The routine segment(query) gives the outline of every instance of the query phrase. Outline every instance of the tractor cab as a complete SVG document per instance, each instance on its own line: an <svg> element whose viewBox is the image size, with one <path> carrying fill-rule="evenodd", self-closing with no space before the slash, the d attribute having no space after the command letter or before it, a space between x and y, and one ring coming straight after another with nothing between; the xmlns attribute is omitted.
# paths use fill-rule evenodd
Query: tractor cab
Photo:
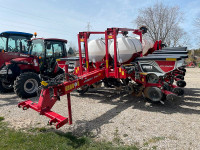
<svg viewBox="0 0 200 150"><path fill-rule="evenodd" d="M41 74L51 76L49 77L55 76L57 71L59 70L61 71L57 64L56 59L66 57L67 55L65 44L67 43L67 40L60 39L56 39L50 38L46 39L40 38L36 38L38 39L33 39L29 44L29 51L28 53L33 56L37 56Z"/></svg>
<svg viewBox="0 0 200 150"><path fill-rule="evenodd" d="M6 62L14 58L20 57L20 54L27 54L28 52L28 46L27 41L31 39L33 35L33 34L23 32L7 31L5 32L0 33L0 68Z"/></svg>

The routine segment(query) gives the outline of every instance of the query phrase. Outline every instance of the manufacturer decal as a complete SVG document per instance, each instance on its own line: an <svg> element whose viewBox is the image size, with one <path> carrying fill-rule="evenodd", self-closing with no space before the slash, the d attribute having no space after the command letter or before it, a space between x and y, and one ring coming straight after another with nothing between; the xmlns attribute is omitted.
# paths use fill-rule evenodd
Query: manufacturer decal
<svg viewBox="0 0 200 150"><path fill-rule="evenodd" d="M22 57L29 57L29 55L21 54L19 55Z"/></svg>
<svg viewBox="0 0 200 150"><path fill-rule="evenodd" d="M83 83L85 83L91 81L93 79L95 79L99 77L100 75L101 77L101 73L100 73L95 76L85 80Z"/></svg>

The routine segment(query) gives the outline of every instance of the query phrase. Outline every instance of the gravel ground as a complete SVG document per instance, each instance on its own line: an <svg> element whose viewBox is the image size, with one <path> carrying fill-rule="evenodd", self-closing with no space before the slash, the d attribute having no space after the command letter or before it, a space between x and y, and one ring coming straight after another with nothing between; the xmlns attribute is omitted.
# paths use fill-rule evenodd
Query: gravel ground
<svg viewBox="0 0 200 150"><path fill-rule="evenodd" d="M160 104L152 104L146 101L142 98L133 97L124 93L119 94L117 91L110 89L99 89L97 91L90 91L83 96L80 96L75 92L71 94L73 117L73 125L65 125L60 130L64 132L72 132L77 135L82 135L88 133L96 139L100 140L104 139L110 141L120 142L126 144L135 144L143 148L140 149L150 148L165 149L200 149L200 133L199 135L200 127L200 68L188 68L185 78L187 85L185 89L185 96L175 101L166 102L164 105ZM14 93L8 94L0 95L0 116L5 116L5 121L8 121L12 127L19 129L19 128L36 127L46 127L48 120L46 117L37 115L39 114L31 109L24 111L17 107L17 103L21 101ZM66 96L63 96L59 102L58 101L52 110L67 117L67 101ZM32 101L37 101L37 98L33 98Z"/></svg>

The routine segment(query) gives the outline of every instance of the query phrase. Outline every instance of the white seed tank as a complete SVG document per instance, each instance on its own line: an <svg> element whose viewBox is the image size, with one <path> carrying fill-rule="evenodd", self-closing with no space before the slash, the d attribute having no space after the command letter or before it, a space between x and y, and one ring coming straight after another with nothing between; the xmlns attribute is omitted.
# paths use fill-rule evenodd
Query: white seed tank
<svg viewBox="0 0 200 150"><path fill-rule="evenodd" d="M133 57L133 55L138 53L142 51L142 45L139 39L138 39L131 37L119 37L121 38L117 38L117 56L118 56L117 58L119 63L124 63L130 61ZM109 49L110 54L113 59L114 57L114 42L112 42Z"/></svg>
<svg viewBox="0 0 200 150"><path fill-rule="evenodd" d="M143 42L141 43L137 36L136 38L133 37L119 37L121 38L117 38L117 53L118 57L117 58L119 63L125 63L129 61L131 61L131 59L133 59L134 54L136 54L142 51L143 51L143 55L147 53L149 49L153 47L153 42L152 42L149 40L143 39ZM105 40L103 39L95 39L97 40L92 40L88 42L88 53L90 62L94 62L95 63L100 61L104 58L106 54L105 45ZM109 52L112 58L114 58L114 43L109 40L108 42Z"/></svg>
<svg viewBox="0 0 200 150"><path fill-rule="evenodd" d="M105 56L106 52L105 47L105 40L99 39L95 39L97 40L93 40L89 41L88 46L88 53L90 62L95 62L93 63L97 62L102 61L102 60Z"/></svg>
<svg viewBox="0 0 200 150"><path fill-rule="evenodd" d="M142 42L143 51L143 55L145 55L148 51L151 47L152 49L154 45L152 41L151 40L143 39Z"/></svg>

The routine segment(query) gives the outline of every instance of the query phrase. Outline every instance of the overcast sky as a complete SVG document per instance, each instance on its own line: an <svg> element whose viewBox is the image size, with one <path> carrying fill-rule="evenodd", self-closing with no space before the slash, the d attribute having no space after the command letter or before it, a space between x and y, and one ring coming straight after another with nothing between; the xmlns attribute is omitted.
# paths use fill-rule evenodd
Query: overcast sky
<svg viewBox="0 0 200 150"><path fill-rule="evenodd" d="M77 34L78 32L87 30L86 26L89 21L91 30L101 31L105 31L106 27L126 27L137 28L132 22L139 14L138 10L144 7L147 7L154 4L160 0L97 0L6 0L0 0L0 31L19 31L32 33L37 32L39 37L43 37L62 38L66 39L72 43L77 46ZM183 13L185 21L180 25L185 30L191 33L192 31L194 18L200 17L200 0L162 0L163 3L172 6L178 6Z"/></svg>

